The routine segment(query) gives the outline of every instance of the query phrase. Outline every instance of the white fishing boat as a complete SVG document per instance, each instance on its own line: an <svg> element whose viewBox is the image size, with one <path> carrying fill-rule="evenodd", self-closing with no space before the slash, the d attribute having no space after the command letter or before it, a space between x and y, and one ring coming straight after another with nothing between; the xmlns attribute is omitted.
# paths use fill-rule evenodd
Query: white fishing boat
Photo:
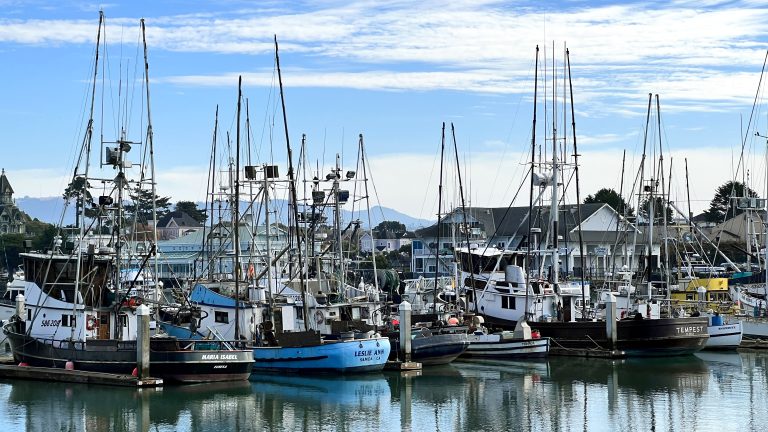
<svg viewBox="0 0 768 432"><path fill-rule="evenodd" d="M85 137L71 182L64 195L77 203L75 229L68 232L73 237L72 248L65 248L61 226L49 250L20 253L25 268L24 296L18 296L15 314L2 329L11 344L14 361L32 366L65 368L130 375L137 365L137 340L140 315L149 314L149 308L139 304L142 297L131 297L137 286L128 284L122 269L127 262L125 248L136 232L127 228L126 204L130 203L137 210L139 205L130 194L134 191L139 197L142 185L155 185L151 119L146 108L148 142L129 141L127 125L122 124L120 136L114 141L93 141L93 115L99 68L98 59L104 48L101 44L104 28L103 12L100 16L95 57L90 117L87 123ZM245 380L250 374L253 361L250 350L237 350L229 343L218 341L186 341L171 337L150 337L149 350L152 376L173 382L203 382ZM148 92L148 64L144 45L144 88ZM152 245L141 260L142 268L155 253ZM107 236L88 236L103 227L109 227ZM131 149L144 154L132 163L129 159ZM90 160L96 154L105 156L104 160ZM141 34L144 41L145 26L141 19ZM155 212L151 211L151 222L156 222ZM91 219L93 224L86 225L85 219ZM92 153L92 145L101 151ZM99 181L99 187L90 186L94 182ZM139 168L137 175L130 168ZM99 192L98 200L92 199Z"/></svg>
<svg viewBox="0 0 768 432"><path fill-rule="evenodd" d="M521 321L514 332L508 330L490 333L482 326L468 335L469 346L461 356L465 358L477 358L505 360L513 360L522 358L543 357L548 356L550 345L550 339L539 335L537 331L532 332L527 323ZM474 317L478 319L483 317Z"/></svg>

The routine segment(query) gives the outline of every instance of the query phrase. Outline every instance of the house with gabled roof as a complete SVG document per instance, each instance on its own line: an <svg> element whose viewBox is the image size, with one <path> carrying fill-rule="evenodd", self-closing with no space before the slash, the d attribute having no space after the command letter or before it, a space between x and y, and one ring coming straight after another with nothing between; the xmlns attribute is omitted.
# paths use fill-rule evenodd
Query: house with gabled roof
<svg viewBox="0 0 768 432"><path fill-rule="evenodd" d="M196 231L202 228L202 224L185 212L181 211L171 211L160 218L157 223L157 230L159 239L166 240L175 239Z"/></svg>
<svg viewBox="0 0 768 432"><path fill-rule="evenodd" d="M3 168L0 177L0 234L26 234L26 225L30 220L29 216L17 207L13 198L14 191L8 180Z"/></svg>
<svg viewBox="0 0 768 432"><path fill-rule="evenodd" d="M453 251L455 247L465 246L469 242L470 247L493 247L510 250L550 250L553 243L550 233L550 206L535 207L533 213L532 236L528 239L528 217L529 211L527 207L467 207L466 214L460 209L456 209L441 219L440 226L434 225L416 231L412 246L412 270L416 275L433 276L437 270L442 276L451 274L453 266ZM559 208L558 244L561 256L560 273L574 275L585 274L600 277L625 265L631 269L638 269L645 247L642 242L626 241L629 234L642 235L641 231L616 212L610 205L602 203L581 204L581 224L578 217L579 205L564 205ZM551 264L549 255L543 253L538 261L539 268L546 270ZM657 244L652 252L657 263L659 255ZM583 251L579 244L579 228L583 242Z"/></svg>

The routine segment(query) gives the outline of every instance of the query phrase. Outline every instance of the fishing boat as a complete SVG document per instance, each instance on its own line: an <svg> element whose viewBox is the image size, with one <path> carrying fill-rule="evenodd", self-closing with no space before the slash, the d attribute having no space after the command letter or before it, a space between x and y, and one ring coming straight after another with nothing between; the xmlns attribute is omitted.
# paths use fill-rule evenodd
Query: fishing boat
<svg viewBox="0 0 768 432"><path fill-rule="evenodd" d="M469 346L469 340L465 332L460 328L449 329L431 328L424 326L413 326L411 333L411 355L410 360L426 366L441 365L450 363L463 354ZM400 333L396 326L393 332L386 333L394 346L400 347ZM402 360L406 356L398 349L394 349L389 356L390 360Z"/></svg>
<svg viewBox="0 0 768 432"><path fill-rule="evenodd" d="M553 124L553 130L548 138L551 144L551 161L536 161L537 148L534 129L531 150L530 198L527 239L534 239L533 220L534 206L547 189L549 196L549 221L541 227L546 230L544 248L539 248L529 240L527 251L520 252L521 257L501 251L487 252L485 248L459 250L461 267L470 277L463 277L467 290L467 299L470 309L482 315L486 321L500 327L513 329L522 318L543 337L548 337L560 349L620 351L629 356L661 356L693 353L702 349L708 340L708 319L703 317L662 318L660 312L660 298L654 296L656 288L649 280L643 293L637 291L634 296L633 309L623 318L604 314L601 320L599 316L600 307L607 308L608 302L589 311L585 283L563 284L559 281L561 224L559 203L561 198L560 176L565 164L559 157L564 151ZM539 276L547 265L549 270L546 279L530 274L524 253L537 255ZM649 203L657 202L658 179L646 180L640 176ZM653 205L650 205L647 235L652 240ZM609 334L606 320L615 320L616 338ZM575 119L572 119L573 153L577 155L576 144ZM581 237L580 207L576 206L578 233ZM578 200L578 157L574 164ZM650 240L644 255L652 257ZM536 123L536 96L534 96L534 126ZM608 299L615 308L615 297L608 295ZM586 250L579 236L579 250ZM566 60L570 71L569 53L566 49ZM583 270L585 253L580 253ZM573 98L571 94L570 103L573 117ZM647 265L646 272L650 274L651 266ZM563 82L570 82L569 74ZM538 70L538 46L536 65ZM649 116L651 100L649 95Z"/></svg>
<svg viewBox="0 0 768 432"><path fill-rule="evenodd" d="M50 367L67 367L82 370L131 375L137 366L137 333L142 300L152 299L133 296L135 286L124 286L123 266L132 259L127 246L130 240L126 226L125 204L130 201L137 209L139 204L129 199L128 185L154 185L154 166L151 133L147 132L148 142L129 142L125 128L116 141L94 143L106 157L102 164L111 173L110 180L98 179L106 185L95 203L90 198L97 192L89 186L98 171L90 165L94 97L81 154L66 195L77 201L77 228L69 233L73 240L71 249L65 249L61 229L49 250L20 254L25 268L24 299L20 295L16 307L17 314L2 328L10 343L15 361L33 366ZM169 381L182 383L245 380L250 374L253 361L250 350L235 349L231 344L219 341L190 341L156 335L150 339L150 369L153 376ZM128 168L133 166L128 155L133 146L140 148L143 154L137 165L142 168L138 179L128 175ZM92 217L94 227L108 226L111 235L94 235L97 230L86 228L85 219ZM97 42L93 81L94 89L98 78L98 55L103 47ZM141 259L143 269L155 253L152 245ZM144 51L146 89L148 93L148 71L145 44ZM102 12L99 22L99 42L103 33L104 19ZM151 118L147 109L147 126L151 132ZM141 20L141 34L145 32L144 20ZM86 209L96 211L90 217Z"/></svg>
<svg viewBox="0 0 768 432"><path fill-rule="evenodd" d="M529 325L523 321L517 327L514 331L506 330L491 332L482 325L482 316L470 317L473 322L472 328L475 328L468 336L469 345L466 351L462 354L462 358L473 358L507 360L514 360L524 358L544 357L548 355L550 347L550 339L541 337L538 331L532 331Z"/></svg>
<svg viewBox="0 0 768 432"><path fill-rule="evenodd" d="M302 239L296 229L296 248L293 252L297 260L297 274L289 274L286 280L277 280L275 268L277 259L286 249L277 256L273 254L270 241L273 225L270 221L270 190L279 179L277 166L246 167L246 182L260 189L267 232L266 241L267 257L256 257L265 261L264 269L258 276L250 264L244 269L240 240L242 220L238 206L231 207L231 235L226 240L229 246L220 249L226 251L231 250L232 271L230 280L224 281L207 280L196 283L188 297L189 321L190 326L186 329L177 322L160 324L170 331L186 333L196 338L208 335L224 340L232 339L244 343L251 351L254 372L269 371L300 373L345 373L379 371L383 369L390 352L390 340L371 331L346 334L333 340L322 335L319 326L338 320L340 315L333 316L329 314L339 312L339 305L320 304L308 291L308 278L304 271ZM228 178L235 182L226 189L232 193L227 201L237 203L240 199L240 166L238 157ZM293 167L289 165L287 182L294 200L296 195ZM239 131L242 90L241 84L238 90L237 122ZM236 153L240 153L241 139L236 133ZM280 75L277 43L275 39L276 61ZM298 283L291 285L292 278L298 278ZM309 309L311 301L318 310ZM320 314L321 306L329 315ZM290 141L286 138L290 154Z"/></svg>

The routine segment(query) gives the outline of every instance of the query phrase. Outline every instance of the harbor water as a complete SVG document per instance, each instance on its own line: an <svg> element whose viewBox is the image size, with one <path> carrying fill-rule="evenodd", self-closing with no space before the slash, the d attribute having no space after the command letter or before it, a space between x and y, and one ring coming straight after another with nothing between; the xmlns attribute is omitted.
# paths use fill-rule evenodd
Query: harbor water
<svg viewBox="0 0 768 432"><path fill-rule="evenodd" d="M301 431L634 431L763 431L768 429L768 352L705 352L689 357L617 360L554 357L536 362L455 362L450 365L426 368L419 373L405 374L387 372L374 374L306 377L269 374L255 376L248 382L177 386L140 390L116 387L25 381L0 381L0 431Z"/></svg>

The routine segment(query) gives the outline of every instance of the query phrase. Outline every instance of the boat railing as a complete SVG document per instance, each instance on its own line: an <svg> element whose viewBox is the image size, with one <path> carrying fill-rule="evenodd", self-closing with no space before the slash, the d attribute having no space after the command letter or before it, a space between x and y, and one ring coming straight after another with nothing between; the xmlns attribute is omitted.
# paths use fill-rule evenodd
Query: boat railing
<svg viewBox="0 0 768 432"><path fill-rule="evenodd" d="M403 281L406 285L404 292L431 292L435 290L435 278L419 278L417 279L407 279ZM438 289L444 289L452 286L453 281L453 277L447 276L442 276L437 279Z"/></svg>
<svg viewBox="0 0 768 432"><path fill-rule="evenodd" d="M671 299L652 299L662 305L667 305L673 309L677 310L682 309L688 312L697 309L701 312L707 311L716 312L722 314L738 315L742 310L738 302L730 301L705 301L693 300Z"/></svg>

